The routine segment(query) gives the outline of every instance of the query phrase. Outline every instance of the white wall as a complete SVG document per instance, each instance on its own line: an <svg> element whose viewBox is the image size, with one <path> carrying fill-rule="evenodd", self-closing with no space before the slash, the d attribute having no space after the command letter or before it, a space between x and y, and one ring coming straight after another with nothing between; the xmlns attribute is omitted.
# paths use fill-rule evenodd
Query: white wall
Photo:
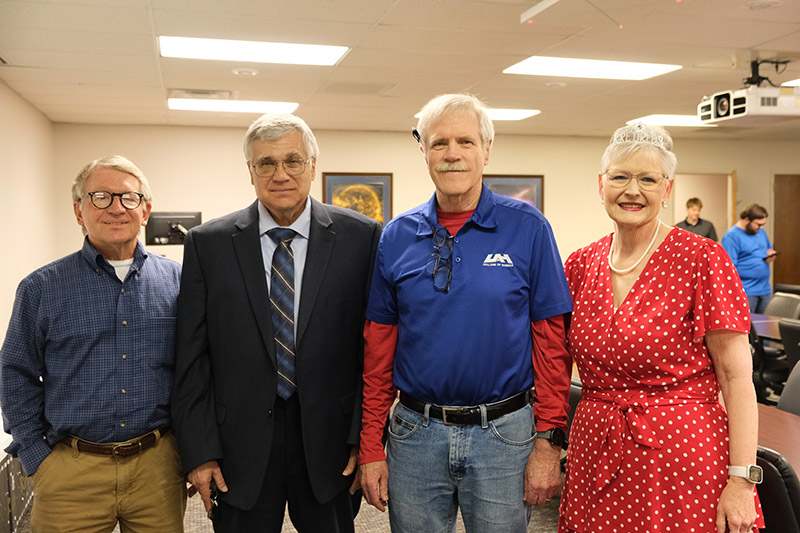
<svg viewBox="0 0 800 533"><path fill-rule="evenodd" d="M4 339L11 313L16 288L20 280L33 270L54 259L55 241L54 228L58 221L52 209L56 196L53 189L53 134L51 122L0 81L0 188L4 209L4 227L0 233L0 248L2 255L0 262L0 343ZM11 437L0 430L0 451L11 442Z"/></svg>
<svg viewBox="0 0 800 533"><path fill-rule="evenodd" d="M55 227L62 222L62 217L56 215L53 208L59 192L54 189L53 170L53 129L49 120L0 81L0 188L4 212L3 220L4 226L0 233L0 248L2 255L0 262L0 339L4 338L11 312L16 288L20 280L36 268L52 260L55 256Z"/></svg>
<svg viewBox="0 0 800 533"><path fill-rule="evenodd" d="M675 223L685 220L687 215L686 202L693 197L699 198L703 204L701 218L712 223L717 233L717 241L720 242L724 233L734 222L729 220L730 216L729 193L728 189L730 178L729 174L679 174L676 178L676 182L671 194L674 208L674 213L670 222Z"/></svg>
<svg viewBox="0 0 800 533"><path fill-rule="evenodd" d="M55 161L64 201L59 212L59 253L66 253L75 248L75 236L80 233L73 220L67 194L69 182L84 163L103 154L121 153L131 158L150 178L154 193L154 211L203 211L204 221L246 206L254 199L241 148L244 129L140 126L115 126L56 124ZM562 256L609 232L612 227L600 203L597 191L599 160L607 142L605 138L571 137L497 136L486 173L501 174L544 174L544 212L553 226ZM421 153L408 133L316 131L321 152L317 167L317 178L312 187L312 195L319 200L322 194L321 172L393 172L393 214L398 214L428 199L433 190ZM800 173L800 143L708 141L676 140L675 147L679 160L678 173L728 173L737 169L739 178L739 207L753 202L772 207L772 176L776 173ZM665 221L672 222L672 210L665 211ZM165 247L180 258L178 247L174 247ZM727 228L721 226L718 230L721 236Z"/></svg>
<svg viewBox="0 0 800 533"><path fill-rule="evenodd" d="M4 336L17 283L31 270L77 249L83 238L73 216L69 190L72 179L86 162L102 155L122 153L139 165L152 182L155 210L202 211L205 221L248 205L254 198L240 146L245 129L155 126L125 126L53 124L0 82L0 179L7 214L4 231L0 232L0 246L5 253L0 265L0 336ZM606 144L606 138L563 138L524 136L499 136L495 141L487 172L498 174L544 174L544 211L553 228L563 256L612 230L597 195L598 160ZM322 152L311 194L318 199L322 197L321 172L393 172L393 214L398 214L428 199L433 190L420 151L407 133L316 131ZM800 142L691 141L678 139L675 144L679 173L692 174L738 172L738 208L754 201L772 209L772 176L777 173L800 174ZM157 251L180 260L180 247L159 247ZM671 211L667 210L665 221L670 221ZM766 229L771 233L771 218ZM720 235L727 229L717 228Z"/></svg>

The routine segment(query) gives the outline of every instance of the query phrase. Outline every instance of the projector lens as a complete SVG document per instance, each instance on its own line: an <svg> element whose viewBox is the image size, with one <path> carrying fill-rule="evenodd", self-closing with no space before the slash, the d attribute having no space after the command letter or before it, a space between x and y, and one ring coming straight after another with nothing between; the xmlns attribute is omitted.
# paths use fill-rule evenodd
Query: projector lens
<svg viewBox="0 0 800 533"><path fill-rule="evenodd" d="M730 116L730 95L726 93L715 96L714 106L716 119L717 118Z"/></svg>

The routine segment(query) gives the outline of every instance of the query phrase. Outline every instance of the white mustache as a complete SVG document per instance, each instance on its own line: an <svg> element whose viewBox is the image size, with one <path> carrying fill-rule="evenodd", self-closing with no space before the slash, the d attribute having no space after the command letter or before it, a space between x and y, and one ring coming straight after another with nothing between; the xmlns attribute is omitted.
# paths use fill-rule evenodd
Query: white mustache
<svg viewBox="0 0 800 533"><path fill-rule="evenodd" d="M463 162L454 162L450 163L442 163L436 166L436 171L440 172L457 171L468 171L469 169L468 165Z"/></svg>

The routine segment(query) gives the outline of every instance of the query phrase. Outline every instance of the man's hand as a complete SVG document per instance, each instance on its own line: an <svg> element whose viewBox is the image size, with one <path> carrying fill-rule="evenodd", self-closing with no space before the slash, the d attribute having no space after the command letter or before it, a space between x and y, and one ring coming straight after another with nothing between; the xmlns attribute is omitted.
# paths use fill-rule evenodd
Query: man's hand
<svg viewBox="0 0 800 533"><path fill-rule="evenodd" d="M541 506L548 502L560 492L562 480L560 465L561 448L554 446L544 439L536 439L534 449L529 457L524 473L524 501L533 506Z"/></svg>
<svg viewBox="0 0 800 533"><path fill-rule="evenodd" d="M354 473L358 466L358 447L353 446L350 451L348 462L341 476L348 476ZM360 476L357 472L349 489L349 493L352 495L361 487L360 482Z"/></svg>
<svg viewBox="0 0 800 533"><path fill-rule="evenodd" d="M381 461L361 464L359 468L360 482L362 488L364 492L364 496L367 502L382 512L384 512L389 499L387 484L389 474L387 461Z"/></svg>
<svg viewBox="0 0 800 533"><path fill-rule="evenodd" d="M219 491L224 492L228 491L227 487L217 461L213 460L202 464L188 473L188 479L196 491L201 496L206 512L210 511L212 507L212 503L210 491L210 483L213 478Z"/></svg>

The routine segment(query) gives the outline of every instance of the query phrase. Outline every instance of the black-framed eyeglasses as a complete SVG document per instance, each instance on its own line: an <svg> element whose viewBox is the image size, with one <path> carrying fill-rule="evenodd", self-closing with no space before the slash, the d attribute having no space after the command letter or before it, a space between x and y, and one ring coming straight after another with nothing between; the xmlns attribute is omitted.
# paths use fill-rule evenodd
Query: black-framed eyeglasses
<svg viewBox="0 0 800 533"><path fill-rule="evenodd" d="M426 272L432 276L434 288L439 291L447 293L449 290L452 278L452 252L454 239L446 228L441 227L439 228L434 228L432 240L435 251L429 257L426 268Z"/></svg>
<svg viewBox="0 0 800 533"><path fill-rule="evenodd" d="M141 204L143 199L143 194L132 191L121 193L112 193L108 191L95 191L86 193L90 198L93 205L99 209L106 209L111 206L115 197L119 197L121 205L126 209L130 210L138 208Z"/></svg>
<svg viewBox="0 0 800 533"><path fill-rule="evenodd" d="M311 160L303 160L299 158L291 158L286 160L278 161L270 159L266 159L260 160L255 163L250 165L256 175L262 178L271 178L276 173L279 166L282 166L287 175L295 177L300 175L305 171L307 163Z"/></svg>

